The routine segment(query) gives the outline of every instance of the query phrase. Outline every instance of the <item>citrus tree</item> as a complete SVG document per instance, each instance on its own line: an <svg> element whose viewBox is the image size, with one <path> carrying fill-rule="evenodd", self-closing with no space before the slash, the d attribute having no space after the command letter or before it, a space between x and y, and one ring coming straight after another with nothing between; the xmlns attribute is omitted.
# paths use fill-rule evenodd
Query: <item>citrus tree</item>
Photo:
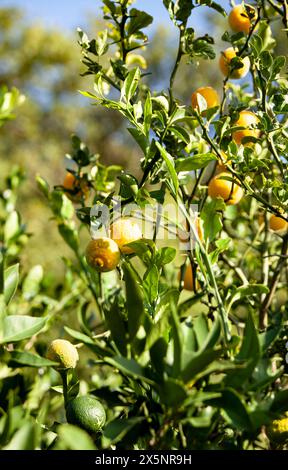
<svg viewBox="0 0 288 470"><path fill-rule="evenodd" d="M43 434L36 444L40 448L157 449L271 449L286 447L288 434L287 351L287 245L288 241L287 194L287 82L285 78L285 57L274 55L275 41L270 25L273 21L287 35L287 2L255 1L248 5L243 3L225 12L220 3L203 0L164 0L164 4L178 33L179 43L171 73L161 92L150 89L144 69L141 52L143 47L152 48L144 31L154 19L127 0L103 0L103 12L106 28L91 39L79 29L79 43L83 55L84 73L94 77L94 90L81 92L93 103L121 116L130 137L139 146L141 176L125 172L117 165L108 166L75 135L72 140L72 151L67 157L67 174L62 184L52 188L39 176L38 184L49 204L60 234L76 256L70 272L70 287L77 318L63 323L63 334L52 341L37 360L52 361L41 365L52 386L48 397L62 402L56 421L55 410L48 403L43 421L32 412L33 423L45 422ZM191 103L180 102L173 88L180 62L197 64L199 58L210 62L217 57L223 80L222 90L215 90L210 82L195 91L191 85ZM188 25L195 8L206 7L227 18L227 30L221 38L201 37ZM22 354L22 363L29 367L29 361Z"/></svg>

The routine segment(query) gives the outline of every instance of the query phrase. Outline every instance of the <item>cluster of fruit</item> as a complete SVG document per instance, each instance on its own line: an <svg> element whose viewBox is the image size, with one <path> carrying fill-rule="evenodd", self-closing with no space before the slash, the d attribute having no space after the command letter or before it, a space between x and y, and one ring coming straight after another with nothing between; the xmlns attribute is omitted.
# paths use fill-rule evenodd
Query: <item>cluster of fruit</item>
<svg viewBox="0 0 288 470"><path fill-rule="evenodd" d="M109 236L90 240L86 250L86 258L89 265L99 272L106 272L114 269L119 265L121 253L128 254L133 252L132 248L126 245L140 239L142 235L138 225L129 218L122 218L111 224ZM208 185L208 193L211 198L222 198L227 205L234 205L239 203L243 196L243 189L233 178L226 165L232 164L222 150L221 157L216 169L216 174L210 181ZM232 134L232 138L237 145L250 146L254 144L248 139L259 138L260 130L256 128L260 120L251 110L241 110L238 119L233 125L237 128ZM241 57L241 53L237 56L238 50L233 48L228 48L221 55L219 61L219 67L226 78L239 79L245 77L249 71L250 67L249 57ZM231 11L229 17L229 24L234 31L249 34L253 31L256 19L256 11L252 6L240 4L234 7ZM63 182L63 186L68 197L75 202L86 200L89 195L89 189L88 182L80 175L75 175L68 171ZM191 103L193 108L199 110L199 94L206 103L206 110L220 105L220 100L217 91L211 87L200 87L192 94ZM272 231L287 231L288 223L280 217L272 215L269 223ZM184 288L192 290L193 279L191 266L189 264L184 277ZM232 62L238 56L237 67Z"/></svg>
<svg viewBox="0 0 288 470"><path fill-rule="evenodd" d="M221 151L222 161L217 165L216 174L210 181L208 185L208 193L211 198L223 198L227 205L236 205L242 198L244 193L241 187L232 180L232 176L227 170L226 165L231 163L223 151ZM248 139L259 138L260 134L260 130L256 127L259 122L258 118L251 110L241 110L237 120L234 124L235 127L239 128L232 133L232 138L237 145L250 146L254 144ZM245 77L249 71L250 67L250 62L249 57L240 58L237 54L238 50L230 47L221 54L219 61L219 66L221 71L226 78L239 79ZM252 6L245 4L245 6L241 4L234 7L231 11L228 19L231 27L235 32L241 32L248 34L251 32L256 19L256 11ZM192 108L199 111L199 94L206 103L206 109L210 109L220 105L220 100L217 91L208 85L207 87L198 88L192 95L191 100ZM274 231L281 232L287 230L288 224L283 218L272 215L269 222L270 229ZM239 57L240 62L235 69L232 62L235 57ZM206 115L204 110L203 115Z"/></svg>
<svg viewBox="0 0 288 470"><path fill-rule="evenodd" d="M106 421L106 415L105 410L100 402L92 395L81 395L69 399L67 396L66 375L68 370L75 369L79 358L78 352L75 346L67 340L57 339L52 341L48 349L47 356L48 359L56 363L55 369L60 372L63 380L63 391L65 403L66 416L68 423L76 425L89 432L96 433L102 429Z"/></svg>

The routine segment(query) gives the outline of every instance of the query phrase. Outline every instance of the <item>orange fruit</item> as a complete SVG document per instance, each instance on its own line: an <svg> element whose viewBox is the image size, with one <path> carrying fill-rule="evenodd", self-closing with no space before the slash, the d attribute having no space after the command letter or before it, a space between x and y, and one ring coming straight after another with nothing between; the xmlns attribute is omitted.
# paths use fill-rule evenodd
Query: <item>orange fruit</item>
<svg viewBox="0 0 288 470"><path fill-rule="evenodd" d="M142 238L142 233L137 223L129 218L120 218L114 222L110 227L110 235L112 239L116 242L121 252L125 254L129 254L133 253L133 249L125 245L138 240Z"/></svg>
<svg viewBox="0 0 288 470"><path fill-rule="evenodd" d="M256 126L259 122L258 118L253 112L246 110L239 112L239 119L235 122L235 126L244 127L247 129L240 130L233 132L232 137L235 142L239 145L241 144L244 137L253 137L258 138L260 135L260 129L251 129L250 126ZM254 145L250 142L242 144L245 146Z"/></svg>
<svg viewBox="0 0 288 470"><path fill-rule="evenodd" d="M199 109L198 100L198 99L197 95L201 95L205 100L207 105L207 109L215 107L219 105L220 101L219 96L217 92L214 88L208 86L206 87L202 87L198 88L195 92L192 93L191 100L192 107L195 109Z"/></svg>
<svg viewBox="0 0 288 470"><path fill-rule="evenodd" d="M97 271L102 272L107 272L112 270L116 268L119 263L120 259L120 252L117 244L110 238L106 237L94 239L88 243L86 250L86 257L87 263Z"/></svg>
<svg viewBox="0 0 288 470"><path fill-rule="evenodd" d="M191 263L189 262L185 270L183 281L183 286L185 290L193 291L194 289L193 280L194 280L192 268ZM181 278L181 272L179 272L178 277L179 282Z"/></svg>
<svg viewBox="0 0 288 470"><path fill-rule="evenodd" d="M288 222L286 221L282 218L273 214L270 216L269 225L269 226L272 231L279 232L283 232L287 230L288 230Z"/></svg>
<svg viewBox="0 0 288 470"><path fill-rule="evenodd" d="M224 76L234 79L239 79L244 77L248 74L250 67L250 62L249 57L245 57L241 59L243 66L240 68L231 69L230 64L232 59L237 56L237 49L231 47L222 52L219 61L219 65L220 69Z"/></svg>
<svg viewBox="0 0 288 470"><path fill-rule="evenodd" d="M80 202L82 197L86 200L89 194L89 189L86 181L84 181L75 177L73 173L67 172L64 179L63 184L64 189L67 191L67 197L71 200L75 202Z"/></svg>
<svg viewBox="0 0 288 470"><path fill-rule="evenodd" d="M227 172L223 172L218 174L212 178L208 185L208 193L211 198L223 198L227 205L235 205L240 201L243 196L243 191L241 187L233 182L221 178L225 177L231 177L231 174Z"/></svg>
<svg viewBox="0 0 288 470"><path fill-rule="evenodd" d="M252 17L252 22L256 16L256 11L252 6L248 5L236 5L231 11L229 15L228 20L230 26L233 31L238 32L243 32L247 34L249 33L251 26L251 21L247 12L248 10Z"/></svg>

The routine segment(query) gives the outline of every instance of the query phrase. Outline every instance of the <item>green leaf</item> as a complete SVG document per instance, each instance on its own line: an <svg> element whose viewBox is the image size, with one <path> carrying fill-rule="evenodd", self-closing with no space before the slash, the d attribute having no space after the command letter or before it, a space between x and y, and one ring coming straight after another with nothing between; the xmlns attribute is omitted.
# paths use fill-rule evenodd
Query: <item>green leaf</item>
<svg viewBox="0 0 288 470"><path fill-rule="evenodd" d="M195 379L199 373L203 372L215 359L219 358L222 354L222 350L215 350L209 349L211 350L206 350L201 352L197 354L194 354L192 359L188 363L181 373L181 377L185 383L187 383Z"/></svg>
<svg viewBox="0 0 288 470"><path fill-rule="evenodd" d="M145 28L150 25L153 21L153 17L145 12L139 10L135 8L132 8L129 13L129 16L130 20L128 24L127 31L128 35L130 36L136 33L142 29Z"/></svg>
<svg viewBox="0 0 288 470"><path fill-rule="evenodd" d="M154 384L154 383L150 378L145 375L145 371L144 368L133 359L128 359L121 356L116 356L112 358L107 357L106 359L105 357L105 362L111 365L125 374L126 374L135 378L141 379L150 384Z"/></svg>
<svg viewBox="0 0 288 470"><path fill-rule="evenodd" d="M57 427L58 439L56 446L56 449L79 450L96 450L96 448L91 437L90 437L88 433L76 426L69 424L63 424Z"/></svg>
<svg viewBox="0 0 288 470"><path fill-rule="evenodd" d="M159 142L156 141L155 143L161 155L165 162L172 181L172 187L174 194L175 198L177 195L179 187L178 177L174 167L174 161L171 155L161 146Z"/></svg>
<svg viewBox="0 0 288 470"><path fill-rule="evenodd" d="M58 364L57 363L29 352L25 351L14 350L10 352L11 362L24 366L35 367L37 368L40 367L54 366Z"/></svg>
<svg viewBox="0 0 288 470"><path fill-rule="evenodd" d="M143 281L143 286L147 295L149 302L152 303L157 299L158 293L158 287L160 276L159 270L158 269L156 265L153 265L152 267L147 270L144 276Z"/></svg>
<svg viewBox="0 0 288 470"><path fill-rule="evenodd" d="M260 294L267 293L269 292L269 288L266 286L262 284L247 284L249 285L244 285L239 287L229 296L228 297L226 301L227 308L228 312L231 308L234 302L241 300L243 298L255 295L259 296Z"/></svg>
<svg viewBox="0 0 288 470"><path fill-rule="evenodd" d="M240 395L233 389L228 388L221 391L221 398L212 399L210 403L218 408L223 410L227 420L237 429L245 431L252 431L252 424L247 410L245 405L241 399Z"/></svg>
<svg viewBox="0 0 288 470"><path fill-rule="evenodd" d="M178 406L187 398L187 393L184 386L178 379L168 378L163 384L159 386L159 391L161 402L162 403L168 406Z"/></svg>
<svg viewBox="0 0 288 470"><path fill-rule="evenodd" d="M138 86L141 75L140 68L136 67L129 72L124 82L123 86L121 90L121 100L125 99L126 103L129 103L131 99L134 95Z"/></svg>
<svg viewBox="0 0 288 470"><path fill-rule="evenodd" d="M108 328L111 332L112 339L113 339L120 353L125 357L127 353L127 345L126 330L125 323L118 305L116 301L114 301L109 308L105 309L105 318Z"/></svg>
<svg viewBox="0 0 288 470"><path fill-rule="evenodd" d="M198 345L198 349L202 349L202 346L206 340L209 332L207 319L205 315L204 314L200 314L194 321L193 323L193 327L196 337Z"/></svg>
<svg viewBox="0 0 288 470"><path fill-rule="evenodd" d="M120 420L119 418L109 422L104 429L104 436L108 439L113 443L118 443L116 442L122 441L126 434L131 431L137 426L141 424L146 418L142 417L132 417L134 418Z"/></svg>
<svg viewBox="0 0 288 470"><path fill-rule="evenodd" d="M45 181L45 179L38 175L36 177L36 181L39 189L46 198L49 198L50 190L49 184Z"/></svg>
<svg viewBox="0 0 288 470"><path fill-rule="evenodd" d="M25 422L16 432L9 443L2 450L34 450L38 443L38 437L40 429L39 425L35 423L31 422Z"/></svg>
<svg viewBox="0 0 288 470"><path fill-rule="evenodd" d="M67 223L63 223L58 225L58 228L59 232L69 247L75 252L77 252L79 248L79 245L78 232Z"/></svg>
<svg viewBox="0 0 288 470"><path fill-rule="evenodd" d="M159 250L159 251L156 262L159 267L161 267L164 265L171 263L174 259L176 255L176 249L171 247L164 247Z"/></svg>
<svg viewBox="0 0 288 470"><path fill-rule="evenodd" d="M221 211L225 209L225 204L223 200L219 199L215 199L205 204L204 208L201 213L201 217L203 220L203 226L204 230L205 238L211 241L213 241L222 228L222 215Z"/></svg>
<svg viewBox="0 0 288 470"><path fill-rule="evenodd" d="M30 270L23 283L22 290L23 295L26 300L29 300L35 297L39 291L41 282L42 282L44 273L41 265L36 265Z"/></svg>
<svg viewBox="0 0 288 470"><path fill-rule="evenodd" d="M281 331L282 327L282 325L281 320L277 325L277 326L268 328L266 331L262 332L258 335L260 347L261 347L262 352L266 352L271 345L272 345L279 335Z"/></svg>
<svg viewBox="0 0 288 470"><path fill-rule="evenodd" d="M191 171L200 169L204 168L212 161L218 160L215 154L209 153L205 153L207 154L197 154L193 156L184 158L180 158L176 160L175 165L176 172L178 173L181 171Z"/></svg>
<svg viewBox="0 0 288 470"><path fill-rule="evenodd" d="M173 340L173 369L172 369L174 377L178 377L182 366L182 361L183 339L183 335L181 329L180 321L178 315L176 300L176 296L172 290L169 296L172 330L171 332Z"/></svg>
<svg viewBox="0 0 288 470"><path fill-rule="evenodd" d="M123 266L124 277L126 293L126 303L128 315L128 329L130 340L131 342L136 335L140 326L145 313L144 306L144 302L143 293L135 274L130 266L126 262Z"/></svg>
<svg viewBox="0 0 288 470"><path fill-rule="evenodd" d="M127 129L134 139L137 142L141 149L144 154L146 155L149 147L149 142L148 138L144 135L142 131L137 128L129 128L131 127L127 128Z"/></svg>
<svg viewBox="0 0 288 470"><path fill-rule="evenodd" d="M24 339L30 338L34 335L39 333L42 330L46 323L48 318L46 317L40 318L23 315L9 315L3 319L3 334L0 338L0 344L20 341Z"/></svg>
<svg viewBox="0 0 288 470"><path fill-rule="evenodd" d="M68 327L64 327L65 331L72 337L80 342L84 343L90 349L97 355L98 355L103 358L103 355L108 355L108 350L104 348L103 348L94 342L92 338L82 333L72 329Z"/></svg>
<svg viewBox="0 0 288 470"><path fill-rule="evenodd" d="M225 382L228 386L239 387L243 386L248 379L250 378L257 363L260 358L260 346L257 333L252 316L249 314L244 331L242 344L240 350L238 354L235 358L235 363L238 364L245 363L246 366L234 373L233 372L226 377Z"/></svg>
<svg viewBox="0 0 288 470"><path fill-rule="evenodd" d="M16 292L19 280L19 264L14 264L16 265L11 266L5 270L4 275L4 296L6 305L8 305L14 296Z"/></svg>
<svg viewBox="0 0 288 470"><path fill-rule="evenodd" d="M11 238L12 239L19 231L20 226L19 217L18 213L15 210L8 215L4 227L4 239L7 244Z"/></svg>
<svg viewBox="0 0 288 470"><path fill-rule="evenodd" d="M149 90L145 101L144 112L144 121L143 123L144 127L144 131L147 138L149 137L149 133L151 125L152 115L152 105L151 94Z"/></svg>

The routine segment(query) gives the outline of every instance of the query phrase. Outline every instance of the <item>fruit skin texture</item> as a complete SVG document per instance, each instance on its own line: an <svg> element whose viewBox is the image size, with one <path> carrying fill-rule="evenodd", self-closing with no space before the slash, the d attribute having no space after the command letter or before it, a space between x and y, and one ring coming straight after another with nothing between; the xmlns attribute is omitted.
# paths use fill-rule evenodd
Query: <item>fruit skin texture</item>
<svg viewBox="0 0 288 470"><path fill-rule="evenodd" d="M112 239L116 242L121 252L125 254L129 254L133 253L133 249L125 245L138 240L142 238L142 233L137 223L132 220L133 219L127 218L120 218L114 222L110 227L110 235Z"/></svg>
<svg viewBox="0 0 288 470"><path fill-rule="evenodd" d="M221 178L226 177L232 177L228 172L222 172L213 177L208 186L208 193L210 197L214 199L219 197L223 199L227 205L235 205L240 201L243 196L243 191L241 187L235 183Z"/></svg>
<svg viewBox="0 0 288 470"><path fill-rule="evenodd" d="M89 195L89 189L86 182L78 180L72 173L68 172L67 172L64 179L63 184L64 189L68 191L67 192L66 194L69 199L74 202L80 202L82 197L84 197L84 199L87 199Z"/></svg>
<svg viewBox="0 0 288 470"><path fill-rule="evenodd" d="M258 117L254 113L250 111L244 110L239 113L239 117L234 126L244 127L248 127L257 125L259 121ZM232 137L235 142L239 145L241 144L244 137L253 137L258 138L260 135L260 129L244 129L233 132ZM253 143L247 142L241 145L249 146L253 145Z"/></svg>
<svg viewBox="0 0 288 470"><path fill-rule="evenodd" d="M57 339L52 341L48 349L47 358L52 361L59 363L59 368L64 369L68 369L75 368L77 363L79 359L78 351L73 344L66 340L61 339Z"/></svg>
<svg viewBox="0 0 288 470"><path fill-rule="evenodd" d="M76 425L85 430L89 432L98 432L102 429L105 424L106 420L106 414L104 409L102 405L94 396L90 395L84 396L79 396L68 402L66 410L66 416L68 423Z"/></svg>
<svg viewBox="0 0 288 470"><path fill-rule="evenodd" d="M106 237L94 239L89 242L86 249L86 259L88 264L97 271L102 272L107 272L112 270L116 268L120 261L120 252L117 244L110 238Z"/></svg>
<svg viewBox="0 0 288 470"><path fill-rule="evenodd" d="M269 225L270 229L276 232L283 232L287 230L288 230L288 222L281 218L273 214L272 214L269 221Z"/></svg>
<svg viewBox="0 0 288 470"><path fill-rule="evenodd" d="M218 106L220 102L218 93L217 92L214 88L210 87L200 87L202 88L198 88L195 92L194 91L191 97L191 104L194 109L198 109L199 108L197 98L197 94L200 94L205 100L207 104L207 109L212 108Z"/></svg>
<svg viewBox="0 0 288 470"><path fill-rule="evenodd" d="M247 34L248 34L251 27L251 22L249 17L243 5L236 5L231 11L228 18L229 24L232 30L236 32L243 32ZM251 9L253 8L249 5L247 5L248 8ZM253 7L254 13L254 18L255 16L255 11Z"/></svg>
<svg viewBox="0 0 288 470"><path fill-rule="evenodd" d="M248 57L247 56L241 59L243 64L243 67L235 69L232 71L229 70L229 65L231 61L236 55L237 50L232 47L230 47L225 50L221 55L219 61L219 65L220 69L224 76L234 79L239 79L244 77L248 74L250 67L250 61Z"/></svg>

